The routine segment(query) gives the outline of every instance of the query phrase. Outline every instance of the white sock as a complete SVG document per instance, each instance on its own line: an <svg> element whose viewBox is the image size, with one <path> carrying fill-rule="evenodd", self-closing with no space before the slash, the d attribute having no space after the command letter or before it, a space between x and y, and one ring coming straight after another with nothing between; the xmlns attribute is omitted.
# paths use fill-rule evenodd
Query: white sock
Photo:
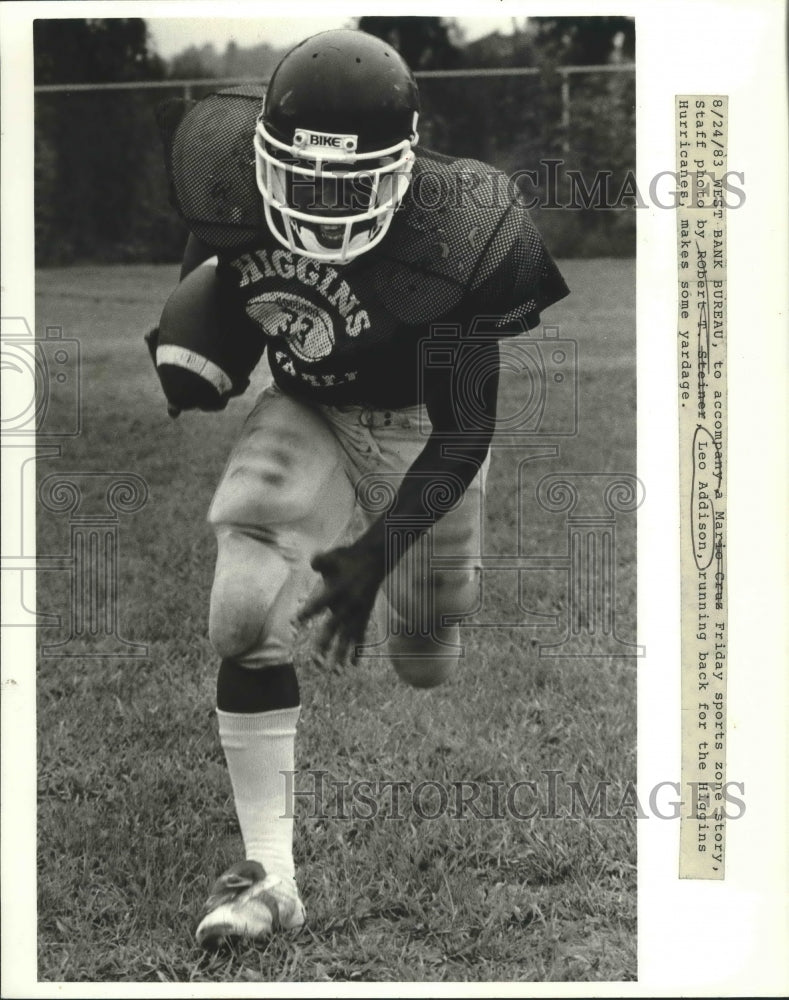
<svg viewBox="0 0 789 1000"><path fill-rule="evenodd" d="M293 833L293 808L292 793L296 727L301 707L294 707L256 714L238 714L217 710L220 740L224 751L233 788L236 809L247 859L260 862L268 874L274 873L292 879L295 875L292 847Z"/></svg>

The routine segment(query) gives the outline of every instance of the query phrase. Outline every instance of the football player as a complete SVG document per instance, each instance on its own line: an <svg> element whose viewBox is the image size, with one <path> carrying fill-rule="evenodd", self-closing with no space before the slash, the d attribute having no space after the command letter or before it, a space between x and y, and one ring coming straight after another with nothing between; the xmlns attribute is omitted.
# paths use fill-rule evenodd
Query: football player
<svg viewBox="0 0 789 1000"><path fill-rule="evenodd" d="M477 604L482 494L496 412L500 340L538 325L540 311L568 292L518 196L503 174L477 161L448 158L418 147L419 97L413 75L393 47L360 31L336 30L309 37L281 60L265 92L251 85L214 94L193 105L170 105L160 113L173 201L190 230L180 282L148 341L172 416L187 408L220 409L245 386L265 349L273 378L248 416L208 512L218 543L208 634L220 659L216 712L247 858L218 878L196 932L199 943L210 949L232 938L263 939L275 930L300 927L305 918L295 881L292 810L282 772L292 771L300 694L293 660L297 621L323 615L320 650L340 661L357 656L378 594L385 610L386 649L397 675L409 684L429 688L450 677L460 651L458 621ZM424 552L453 557L432 570Z"/></svg>

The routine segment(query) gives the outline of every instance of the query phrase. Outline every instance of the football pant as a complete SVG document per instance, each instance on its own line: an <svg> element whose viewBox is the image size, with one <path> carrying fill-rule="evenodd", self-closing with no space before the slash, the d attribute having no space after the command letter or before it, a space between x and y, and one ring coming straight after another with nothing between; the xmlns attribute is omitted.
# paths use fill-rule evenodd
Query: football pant
<svg viewBox="0 0 789 1000"><path fill-rule="evenodd" d="M217 654L254 669L293 660L296 614L319 580L309 563L313 556L359 535L386 510L404 474L423 448L430 425L423 407L383 412L359 407L308 406L271 386L260 395L231 454L208 513L218 541L217 561L211 598L209 635ZM375 615L379 639L364 646L361 656L388 656L404 681L419 686L434 686L450 675L461 651L457 621L475 611L479 601L479 563L484 484L489 457L457 506L442 516L392 567L383 584Z"/></svg>

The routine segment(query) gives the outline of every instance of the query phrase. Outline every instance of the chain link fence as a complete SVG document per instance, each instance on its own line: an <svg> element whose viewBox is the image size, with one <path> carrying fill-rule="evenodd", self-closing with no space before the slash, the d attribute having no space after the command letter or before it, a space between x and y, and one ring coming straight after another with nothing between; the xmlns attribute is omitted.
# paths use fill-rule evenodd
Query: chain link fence
<svg viewBox="0 0 789 1000"><path fill-rule="evenodd" d="M443 153L480 159L516 178L553 253L561 257L630 256L635 250L635 198L621 196L635 170L635 78L633 65L559 67L554 70L518 69L442 71L418 73L423 110L420 122L420 143ZM241 81L192 80L125 84L41 86L35 89L35 150L36 256L39 267L82 262L169 262L179 260L187 232L171 207L154 110L162 101L175 97L193 99Z"/></svg>

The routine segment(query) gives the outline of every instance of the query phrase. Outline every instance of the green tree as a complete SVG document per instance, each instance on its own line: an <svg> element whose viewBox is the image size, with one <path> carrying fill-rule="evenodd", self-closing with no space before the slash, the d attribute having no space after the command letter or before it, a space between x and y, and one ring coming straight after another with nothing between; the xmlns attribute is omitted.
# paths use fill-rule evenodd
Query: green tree
<svg viewBox="0 0 789 1000"><path fill-rule="evenodd" d="M162 78L165 70L163 61L149 51L149 36L146 22L140 18L115 19L38 19L34 21L34 71L36 84L55 84L89 82L113 82Z"/></svg>
<svg viewBox="0 0 789 1000"><path fill-rule="evenodd" d="M36 254L39 264L91 260L131 259L151 254L149 229L156 229L159 242L166 243L160 223L167 206L167 189L152 110L161 95L151 91L65 91L35 95L35 146ZM34 67L36 84L96 83L159 79L165 76L165 64L149 50L148 28L142 19L40 19L34 22ZM173 240L181 240L178 223L173 221Z"/></svg>
<svg viewBox="0 0 789 1000"><path fill-rule="evenodd" d="M399 52L412 70L452 68L458 65L461 59L460 38L456 23L451 19L436 17L365 16L358 19L357 28L383 39Z"/></svg>
<svg viewBox="0 0 789 1000"><path fill-rule="evenodd" d="M215 48L212 44L208 43L199 47L190 46L171 58L169 76L174 79L185 79L214 78L222 75L222 61Z"/></svg>
<svg viewBox="0 0 789 1000"><path fill-rule="evenodd" d="M529 17L528 22L528 31L535 49L546 62L562 65L595 65L609 62L616 51L629 62L635 57L635 22L633 18L622 16L587 16L583 17Z"/></svg>

